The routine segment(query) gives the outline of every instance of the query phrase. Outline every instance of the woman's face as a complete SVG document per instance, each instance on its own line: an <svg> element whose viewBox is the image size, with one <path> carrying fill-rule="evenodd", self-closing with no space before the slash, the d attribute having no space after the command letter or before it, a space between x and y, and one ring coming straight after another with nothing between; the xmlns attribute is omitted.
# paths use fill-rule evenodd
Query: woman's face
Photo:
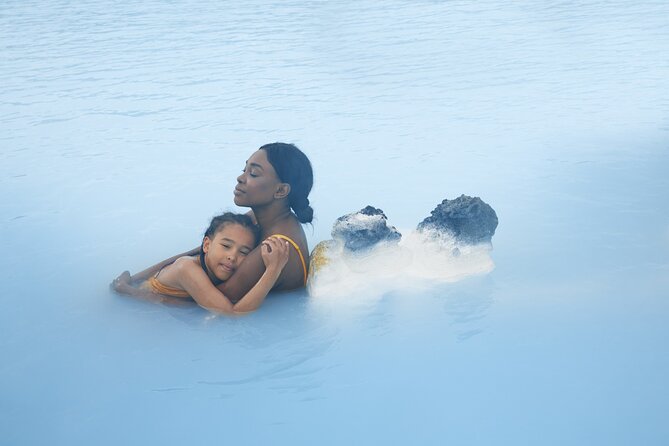
<svg viewBox="0 0 669 446"><path fill-rule="evenodd" d="M205 237L203 244L203 249L205 253L205 262L208 270L220 280L224 281L228 279L235 271L254 247L255 238L251 231L241 225L233 223L228 223L223 228L216 232L212 239Z"/></svg>
<svg viewBox="0 0 669 446"><path fill-rule="evenodd" d="M234 203L238 206L248 207L261 206L272 202L277 189L281 183L273 167L269 162L265 150L257 150L247 161L245 167L241 175L237 179L237 185L234 190Z"/></svg>

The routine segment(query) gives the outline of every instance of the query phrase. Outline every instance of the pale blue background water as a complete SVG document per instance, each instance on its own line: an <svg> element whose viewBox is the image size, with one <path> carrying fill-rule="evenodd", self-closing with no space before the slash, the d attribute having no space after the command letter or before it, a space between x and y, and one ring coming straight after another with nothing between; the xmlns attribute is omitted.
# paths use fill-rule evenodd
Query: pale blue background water
<svg viewBox="0 0 669 446"><path fill-rule="evenodd" d="M174 444L192 441L287 444L629 444L660 445L669 443L669 179L669 5L665 2L473 2L399 1L377 2L58 2L2 1L0 11L0 281L3 287L0 320L0 436L3 444ZM248 155L263 143L279 140L297 143L313 160L316 182L312 197L317 219L309 235L311 246L328 236L333 219L370 203L383 209L395 226L410 231L440 200L464 194L480 196L497 210L501 222L493 240L496 269L490 275L412 293L383 290L380 300L354 296L338 305L321 305L302 293L270 298L258 313L242 318L213 318L198 308L172 310L111 295L106 284L123 269L135 270L196 244L211 215L231 207L233 182Z"/></svg>

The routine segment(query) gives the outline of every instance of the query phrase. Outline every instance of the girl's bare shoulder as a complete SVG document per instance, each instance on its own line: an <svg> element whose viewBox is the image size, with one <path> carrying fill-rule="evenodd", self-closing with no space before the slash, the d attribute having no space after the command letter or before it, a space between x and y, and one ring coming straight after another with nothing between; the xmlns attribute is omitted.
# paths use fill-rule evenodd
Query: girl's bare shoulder
<svg viewBox="0 0 669 446"><path fill-rule="evenodd" d="M196 270L201 268L199 262L199 258L196 256L182 256L177 259L170 265L163 270L160 276L166 279L176 279L185 273L191 273Z"/></svg>
<svg viewBox="0 0 669 446"><path fill-rule="evenodd" d="M184 270L185 269L190 269L195 267L200 269L199 257L195 256L182 256L175 261L172 266L176 269Z"/></svg>

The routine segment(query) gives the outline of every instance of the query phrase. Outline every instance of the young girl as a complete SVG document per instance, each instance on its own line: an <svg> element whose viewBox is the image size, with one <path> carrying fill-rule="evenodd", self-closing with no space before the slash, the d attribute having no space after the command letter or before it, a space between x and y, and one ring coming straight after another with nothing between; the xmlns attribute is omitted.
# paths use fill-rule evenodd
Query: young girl
<svg viewBox="0 0 669 446"><path fill-rule="evenodd" d="M113 281L112 286L117 292L155 300L157 298L163 300L159 295L180 298L192 298L201 306L211 311L233 314L253 311L261 305L268 293L274 286L288 260L289 254L288 242L272 236L262 242L261 251L262 260L266 268L259 280L235 305L216 287L232 276L251 251L256 247L259 236L259 230L248 216L230 213L226 213L214 218L206 232L198 255L178 257L174 262L162 267L156 274L154 266L133 276L126 271Z"/></svg>

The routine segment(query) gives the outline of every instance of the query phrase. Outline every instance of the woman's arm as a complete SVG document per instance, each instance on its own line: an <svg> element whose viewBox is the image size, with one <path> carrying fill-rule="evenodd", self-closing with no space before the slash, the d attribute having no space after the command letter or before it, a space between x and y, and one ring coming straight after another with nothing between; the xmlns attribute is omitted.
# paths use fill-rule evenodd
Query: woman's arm
<svg viewBox="0 0 669 446"><path fill-rule="evenodd" d="M125 271L115 279L110 286L115 291L118 293L142 299L150 302L175 306L188 306L193 304L192 301L184 300L186 299L162 295L143 289L138 288L132 285L130 281L131 277L128 271Z"/></svg>
<svg viewBox="0 0 669 446"><path fill-rule="evenodd" d="M185 256L192 256L198 254L200 249L201 248L197 247L189 251L172 257L162 261L142 271L131 276L129 280L131 284L139 283L149 279L149 278L153 276L159 271L166 266L175 262L179 258Z"/></svg>
<svg viewBox="0 0 669 446"><path fill-rule="evenodd" d="M183 262L177 266L178 279L182 288L201 306L209 310L229 314L245 313L256 309L261 305L265 298L276 282L288 260L289 252L289 245L285 241L270 237L260 245L262 259L267 268L255 284L238 302L233 304L227 297L212 284L206 273L193 262ZM245 259L244 264L249 259Z"/></svg>

